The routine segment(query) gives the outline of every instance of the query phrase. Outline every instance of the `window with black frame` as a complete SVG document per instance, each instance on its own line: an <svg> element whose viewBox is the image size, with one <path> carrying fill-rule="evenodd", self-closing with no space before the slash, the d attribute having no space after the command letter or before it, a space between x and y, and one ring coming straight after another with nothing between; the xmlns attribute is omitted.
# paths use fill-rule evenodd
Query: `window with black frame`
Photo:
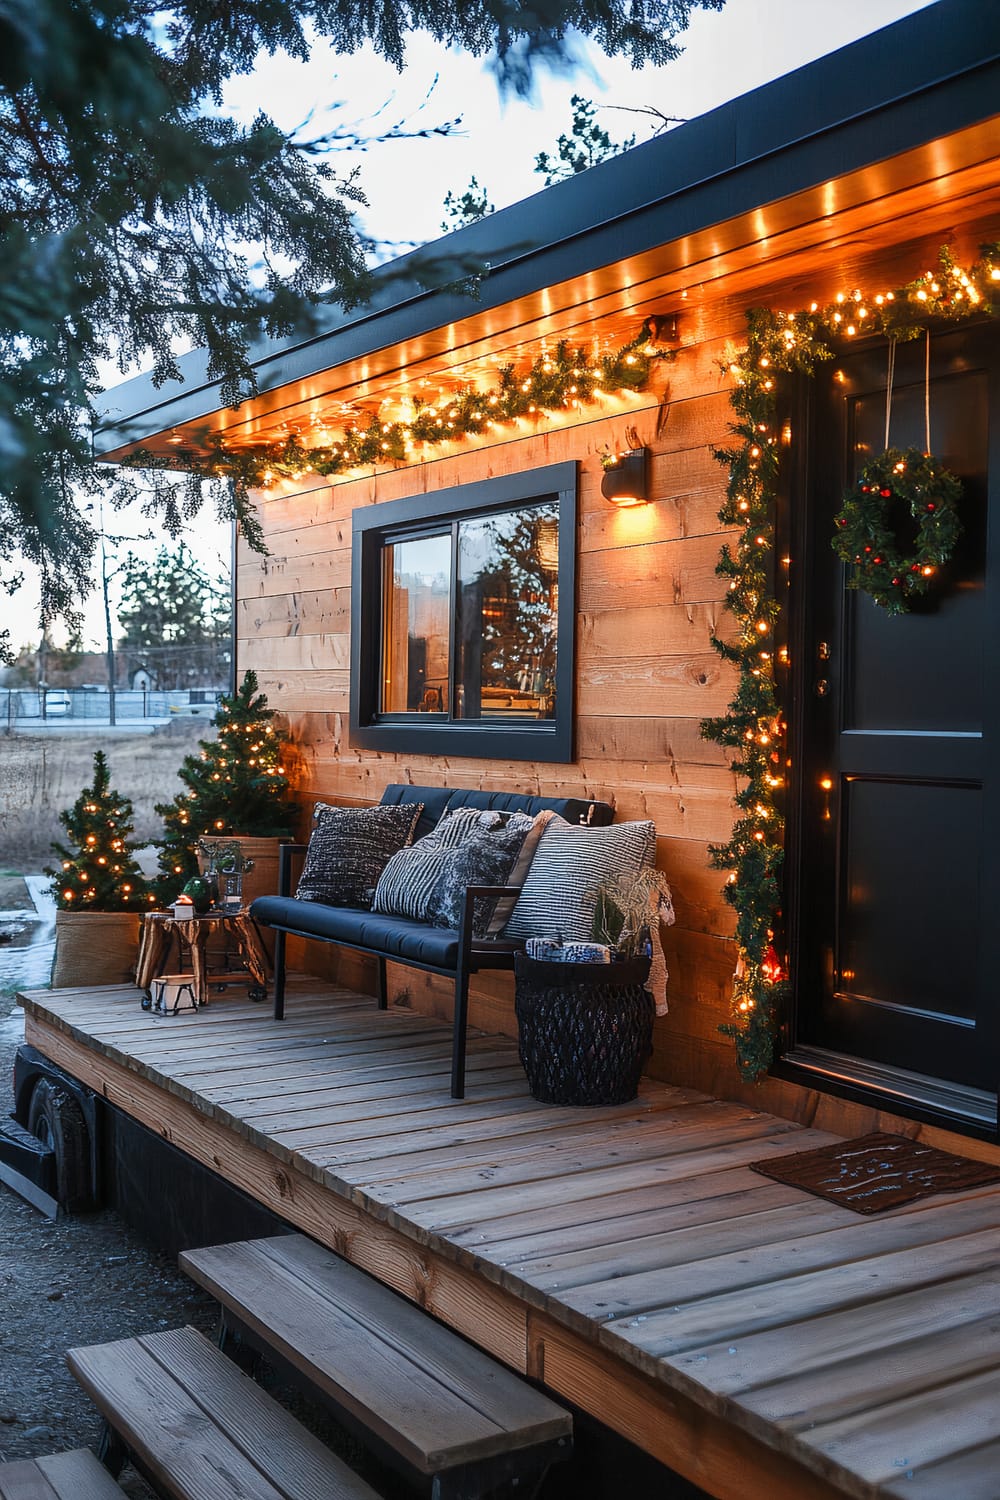
<svg viewBox="0 0 1000 1500"><path fill-rule="evenodd" d="M361 745L441 753L568 761L572 755L572 676L576 465L566 464L354 512L354 574L352 604L352 740Z"/></svg>

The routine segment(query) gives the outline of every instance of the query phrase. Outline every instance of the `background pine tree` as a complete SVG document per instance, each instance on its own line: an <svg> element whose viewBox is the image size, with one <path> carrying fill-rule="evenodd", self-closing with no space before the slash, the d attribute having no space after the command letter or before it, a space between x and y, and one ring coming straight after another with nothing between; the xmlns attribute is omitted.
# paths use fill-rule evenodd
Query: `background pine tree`
<svg viewBox="0 0 1000 1500"><path fill-rule="evenodd" d="M74 848L55 843L51 846L62 862L60 871L46 868L45 873L53 877L51 890L59 909L113 912L147 908L157 900L133 856L139 846L128 839L133 829L133 803L109 786L109 768L102 750L94 754L93 785L84 789L71 809L58 815Z"/></svg>
<svg viewBox="0 0 1000 1500"><path fill-rule="evenodd" d="M198 873L197 843L201 836L216 839L231 835L262 837L287 836L293 831L297 809L288 784L285 760L289 743L286 733L274 723L276 712L268 708L266 696L259 693L256 674L247 671L235 696L222 698L214 722L218 732L215 741L199 741L200 754L185 757L178 775L187 789L168 804L157 804L155 811L165 820L154 889L163 904L169 904L190 877Z"/></svg>

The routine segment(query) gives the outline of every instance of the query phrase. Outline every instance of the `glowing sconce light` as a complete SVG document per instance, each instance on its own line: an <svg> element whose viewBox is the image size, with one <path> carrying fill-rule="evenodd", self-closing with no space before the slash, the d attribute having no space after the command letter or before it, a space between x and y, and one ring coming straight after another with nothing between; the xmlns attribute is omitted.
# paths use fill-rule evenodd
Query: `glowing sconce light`
<svg viewBox="0 0 1000 1500"><path fill-rule="evenodd" d="M619 455L606 465L601 484L601 495L613 504L624 508L647 503L647 465L648 448L638 447Z"/></svg>

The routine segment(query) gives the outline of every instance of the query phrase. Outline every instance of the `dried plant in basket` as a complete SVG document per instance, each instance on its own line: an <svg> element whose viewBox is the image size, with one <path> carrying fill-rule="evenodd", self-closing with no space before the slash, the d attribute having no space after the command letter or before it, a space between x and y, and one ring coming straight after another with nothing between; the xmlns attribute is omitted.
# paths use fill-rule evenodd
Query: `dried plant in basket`
<svg viewBox="0 0 1000 1500"><path fill-rule="evenodd" d="M592 935L594 942L605 944L622 957L632 957L648 952L650 929L657 920L672 924L674 917L670 888L662 871L649 866L634 871L627 871L606 879L587 895L595 899Z"/></svg>

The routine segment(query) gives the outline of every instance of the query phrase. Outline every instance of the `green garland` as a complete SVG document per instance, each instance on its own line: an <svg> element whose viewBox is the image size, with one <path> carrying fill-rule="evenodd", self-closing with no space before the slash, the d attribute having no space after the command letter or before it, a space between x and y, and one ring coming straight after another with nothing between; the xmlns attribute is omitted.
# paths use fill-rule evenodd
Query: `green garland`
<svg viewBox="0 0 1000 1500"><path fill-rule="evenodd" d="M938 272L926 272L902 288L867 297L859 288L827 304L785 314L757 308L748 313L748 342L724 364L733 379L734 445L712 450L729 475L726 500L718 515L723 526L740 528L734 542L723 545L717 572L729 582L725 603L738 624L734 640L711 636L716 651L738 668L737 689L726 714L702 721L702 735L734 751L730 765L742 784L735 800L740 812L728 842L710 847L712 867L729 872L724 896L735 911L739 956L731 1000L731 1020L719 1029L734 1040L740 1076L757 1080L771 1064L777 1011L787 989L786 968L773 947L780 927L784 849L785 724L776 679L776 667L783 653L774 636L780 612L775 580L774 511L779 469L779 435L776 429L776 383L781 375L798 372L810 375L846 341L877 332L902 341L917 338L931 320L958 322L976 315L998 316L1000 291L1000 243L982 247L979 260L967 272L942 248Z"/></svg>
<svg viewBox="0 0 1000 1500"><path fill-rule="evenodd" d="M237 450L228 448L223 433L205 433L201 439L207 451L203 454L155 454L146 449L136 450L123 462L137 468L183 469L199 478L231 478L241 501L254 489L266 488L276 479L295 479L309 472L331 477L369 465L412 463L415 448L431 449L467 436L484 436L523 417L565 411L623 391L639 391L646 385L654 362L675 358L674 351L655 347L653 326L647 322L636 339L596 360L563 340L519 372L513 363L502 368L492 388L461 387L430 402L414 397L411 420L382 421L376 414L362 425L346 427L334 442L310 447L296 434L280 442Z"/></svg>
<svg viewBox="0 0 1000 1500"><path fill-rule="evenodd" d="M865 465L854 488L845 493L843 507L834 520L838 530L832 539L833 551L854 568L846 583L849 588L863 590L892 615L908 612L910 598L927 592L950 557L963 527L956 510L961 491L961 482L934 458L913 447L904 452L891 448ZM891 510L894 500L904 505L917 525L915 544L912 551L904 552L896 533Z"/></svg>

